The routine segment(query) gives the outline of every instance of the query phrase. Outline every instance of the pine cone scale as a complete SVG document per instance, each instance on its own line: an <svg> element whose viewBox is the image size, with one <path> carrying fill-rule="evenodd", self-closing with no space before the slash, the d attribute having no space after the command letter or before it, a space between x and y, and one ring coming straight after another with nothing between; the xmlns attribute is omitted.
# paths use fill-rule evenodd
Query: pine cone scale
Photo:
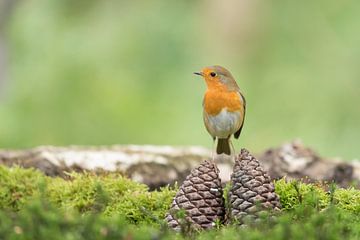
<svg viewBox="0 0 360 240"><path fill-rule="evenodd" d="M250 154L246 149L242 149L240 155L236 158L233 173L231 176L231 187L229 193L230 206L228 210L228 219L242 223L245 216L253 217L256 218L257 214L264 209L270 209L279 210L281 206L279 199L274 190L274 186L269 176L266 172L260 165L259 161Z"/></svg>
<svg viewBox="0 0 360 240"><path fill-rule="evenodd" d="M166 217L169 227L179 231L184 225L184 221L190 223L190 226L200 229L208 229L214 227L216 222L223 222L225 218L225 207L222 188L220 179L218 175L219 171L213 162L205 161L198 167L193 169L180 188L174 199L170 210ZM242 149L241 154L235 159L235 163L231 177L231 186L228 193L229 207L227 210L227 219L242 223L245 218L255 219L262 210L269 209L279 210L281 206L273 184L270 179L269 175L263 170L258 160L251 155L247 150ZM186 212L184 219L179 219L175 212L182 209Z"/></svg>
<svg viewBox="0 0 360 240"><path fill-rule="evenodd" d="M166 217L169 227L176 230L181 230L181 222L173 211L176 211L180 209L184 209L186 215L185 220L197 228L207 229L212 228L217 220L223 222L225 215L224 200L220 177L219 179L218 172L219 172L214 163L205 160L201 165L193 170L180 187L178 192L175 197L169 212Z"/></svg>

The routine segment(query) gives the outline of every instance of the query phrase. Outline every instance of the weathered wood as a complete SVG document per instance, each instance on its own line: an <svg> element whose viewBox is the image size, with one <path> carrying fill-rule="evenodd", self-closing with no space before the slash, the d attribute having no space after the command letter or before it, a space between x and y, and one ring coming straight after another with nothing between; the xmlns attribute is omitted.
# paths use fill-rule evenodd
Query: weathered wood
<svg viewBox="0 0 360 240"><path fill-rule="evenodd" d="M212 155L208 149L201 147L185 147L157 146L145 145L141 146L135 145L127 145L121 146L98 147L85 147L77 146L63 147L43 146L32 149L24 150L6 150L0 151L0 163L8 166L19 165L25 167L33 167L38 169L50 176L64 176L64 171L104 171L119 172L124 174L137 181L145 183L152 188L172 184L176 181L182 182L192 169L196 166L203 160L208 158ZM231 164L231 158L223 158L216 162L222 173L227 173Z"/></svg>
<svg viewBox="0 0 360 240"><path fill-rule="evenodd" d="M155 188L169 184L173 184L175 181L182 182L192 169L205 159L211 159L211 151L202 147L181 147L141 145L118 145L114 146L94 147L69 146L63 147L43 146L26 150L0 150L0 163L8 166L19 165L25 167L35 167L50 176L65 176L64 171L80 171L117 172L126 175L135 180L147 184L151 188ZM360 181L360 165L359 161L346 162L335 159L326 159L322 158L309 148L303 146L301 142L295 141L273 149L269 149L259 156L260 161L273 179L280 178L284 176L288 178L306 178L310 181L324 180L329 181L333 180L345 187L354 182L359 185ZM233 157L216 156L216 162L220 171L221 181L228 182L233 166Z"/></svg>
<svg viewBox="0 0 360 240"><path fill-rule="evenodd" d="M301 141L297 140L290 143L287 143L277 148L270 149L266 151L259 157L266 170L268 171L273 179L281 178L285 176L289 179L298 179L300 178L311 182L314 181L322 181L331 182L333 181L344 187L349 185L360 186L360 162L357 160L349 161L345 161L338 159L324 158L320 156L313 150L311 148L305 147Z"/></svg>

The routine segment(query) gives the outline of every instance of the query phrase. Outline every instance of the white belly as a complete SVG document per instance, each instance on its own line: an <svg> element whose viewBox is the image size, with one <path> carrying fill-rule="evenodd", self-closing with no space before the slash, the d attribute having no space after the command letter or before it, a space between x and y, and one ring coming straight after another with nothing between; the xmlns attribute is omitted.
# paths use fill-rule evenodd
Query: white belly
<svg viewBox="0 0 360 240"><path fill-rule="evenodd" d="M208 131L213 137L222 138L227 138L231 135L235 133L240 128L241 124L241 116L240 112L229 112L225 109L224 109L217 115L213 116L205 114L204 115L204 120Z"/></svg>

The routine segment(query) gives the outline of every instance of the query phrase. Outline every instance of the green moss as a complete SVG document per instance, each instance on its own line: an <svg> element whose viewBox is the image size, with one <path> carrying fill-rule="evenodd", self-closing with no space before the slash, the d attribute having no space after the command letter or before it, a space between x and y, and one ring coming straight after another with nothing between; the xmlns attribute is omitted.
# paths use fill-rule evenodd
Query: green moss
<svg viewBox="0 0 360 240"><path fill-rule="evenodd" d="M44 175L40 172L36 170L32 169L25 169L18 167L8 168L0 165L0 209L11 208L15 210L19 210L30 196L37 192L38 192L39 184L44 181Z"/></svg>
<svg viewBox="0 0 360 240"><path fill-rule="evenodd" d="M315 207L319 209L324 208L329 204L330 199L328 194L324 190L321 186L316 185L312 184L306 184L296 180L288 181L284 178L275 182L275 188L276 192L279 196L283 208L287 210L292 209L301 204Z"/></svg>
<svg viewBox="0 0 360 240"><path fill-rule="evenodd" d="M0 167L0 202L0 208L5 209L20 210L26 201L39 194L41 189L43 195L53 204L61 209L66 211L75 210L81 213L94 212L101 212L105 215L110 216L116 213L121 213L128 222L133 223L145 222L158 224L158 219L163 219L167 211L176 192L176 190L168 188L163 188L159 191L155 191L149 192L147 186L133 181L118 174L110 174L98 175L91 173L71 173L67 180L60 178L53 178L47 177L38 171L31 169L23 169L18 167L12 168Z"/></svg>
<svg viewBox="0 0 360 240"><path fill-rule="evenodd" d="M341 208L355 213L360 215L360 190L354 189L355 188L350 188L348 189L337 189L334 193L334 200L336 205Z"/></svg>
<svg viewBox="0 0 360 240"><path fill-rule="evenodd" d="M61 178L56 178L48 181L47 191L51 201L66 209L74 208L82 212L91 211L97 197L105 195L110 198L110 202L114 199L120 199L130 191L139 191L146 192L147 190L146 186L132 181L119 175L114 174L110 174L98 176L92 173L69 173L70 180L65 180Z"/></svg>
<svg viewBox="0 0 360 240"><path fill-rule="evenodd" d="M356 214L360 214L360 190L354 189L353 187L346 189L338 188L334 185L324 186L326 185L306 184L296 180L288 181L284 178L275 182L275 187L276 191L280 198L282 206L285 210L291 210L298 207L313 207L319 210L323 209L329 206L330 203L341 209L350 211ZM328 191L324 190L326 188L330 189Z"/></svg>
<svg viewBox="0 0 360 240"><path fill-rule="evenodd" d="M53 239L149 239L189 239L179 234L157 227L148 225L144 222L136 225L130 224L124 217L122 213L115 213L111 216L106 216L99 213L89 212L89 214L81 214L77 211L62 211L57 207L50 204L41 198L36 198L24 205L21 211L14 213L4 211L0 211L0 239L49 239L49 235ZM304 218L294 220L294 215L291 211L282 213L274 221L269 218L264 218L260 221L246 227L238 227L231 225L208 231L203 231L192 235L192 239L216 239L223 240L242 239L246 240L255 239L267 239L271 240L280 239L359 239L360 233L359 216L332 206L320 212L313 208L311 211L303 211Z"/></svg>
<svg viewBox="0 0 360 240"><path fill-rule="evenodd" d="M264 213L258 222L249 223L247 228L239 228L235 226L220 226L216 229L188 235L176 234L163 228L163 220L177 189L164 188L158 191L149 192L146 186L128 179L117 174L96 175L92 173L70 173L68 179L46 177L38 171L30 169L0 167L0 239L46 239L50 236L55 239L183 239L183 236L191 236L200 239L239 239L271 239L360 239L360 191L354 188L342 189L332 186L323 186L282 179L275 182L276 191L280 197L283 209L275 219ZM225 197L228 188L224 190Z"/></svg>
<svg viewBox="0 0 360 240"><path fill-rule="evenodd" d="M125 219L131 223L145 222L150 223L156 223L156 218L163 219L166 212L175 194L175 190L168 188L164 188L159 191L149 192L147 186L130 180L117 174L108 174L99 176L91 173L72 173L69 180L64 180L59 178L49 181L47 191L50 201L65 209L75 209L82 213L90 211L100 211L109 217L115 213L122 213Z"/></svg>
<svg viewBox="0 0 360 240"><path fill-rule="evenodd" d="M120 198L115 198L112 204L107 207L104 212L105 214L110 215L117 213L122 213L126 218L129 222L134 223L144 222L149 223L156 222L157 224L159 219L164 219L166 213L170 206L172 200L176 192L168 188L164 188L160 191L149 192L143 191L132 191L130 190Z"/></svg>

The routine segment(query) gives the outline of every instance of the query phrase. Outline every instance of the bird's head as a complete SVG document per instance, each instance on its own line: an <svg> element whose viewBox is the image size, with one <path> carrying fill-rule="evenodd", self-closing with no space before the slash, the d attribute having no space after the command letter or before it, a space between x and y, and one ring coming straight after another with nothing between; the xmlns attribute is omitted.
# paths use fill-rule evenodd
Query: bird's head
<svg viewBox="0 0 360 240"><path fill-rule="evenodd" d="M232 75L228 70L223 67L217 65L203 68L201 72L195 72L194 74L202 76L206 82L207 85L209 89L214 88L227 88L227 90L237 90L238 88L237 84Z"/></svg>

